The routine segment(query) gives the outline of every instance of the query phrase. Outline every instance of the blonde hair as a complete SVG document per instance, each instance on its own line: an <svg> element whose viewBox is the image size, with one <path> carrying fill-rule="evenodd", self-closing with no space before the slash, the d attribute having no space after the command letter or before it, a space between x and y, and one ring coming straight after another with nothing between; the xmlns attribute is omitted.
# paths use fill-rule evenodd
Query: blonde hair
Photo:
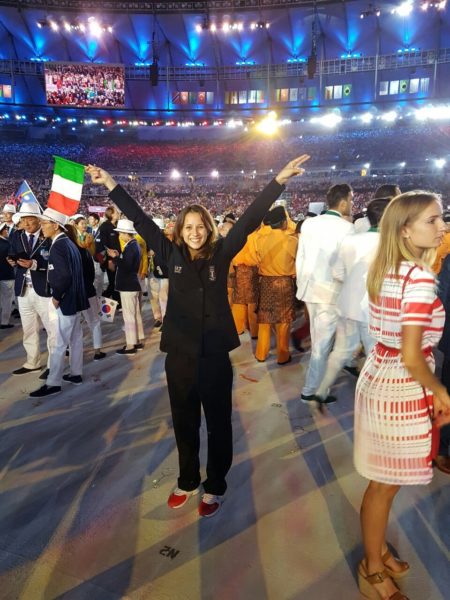
<svg viewBox="0 0 450 600"><path fill-rule="evenodd" d="M370 300L377 303L384 279L389 271L393 271L398 277L401 261L413 261L419 266L429 269L433 263L436 253L436 249L426 249L419 260L414 254L408 239L402 235L402 229L416 221L422 213L434 202L441 204L440 197L432 192L415 190L394 197L385 210L381 219L379 228L380 238L377 252L368 272L367 283L367 288Z"/></svg>

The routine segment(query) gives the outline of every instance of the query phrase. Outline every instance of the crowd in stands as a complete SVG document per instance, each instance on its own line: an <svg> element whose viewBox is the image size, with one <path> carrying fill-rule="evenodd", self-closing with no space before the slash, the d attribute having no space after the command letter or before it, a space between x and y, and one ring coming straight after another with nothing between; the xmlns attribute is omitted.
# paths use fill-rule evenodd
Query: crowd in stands
<svg viewBox="0 0 450 600"><path fill-rule="evenodd" d="M446 169L435 169L434 159L448 155L448 137L450 128L445 126L418 125L335 132L318 135L288 136L283 139L257 140L248 135L239 140L206 143L197 141L173 143L140 142L98 145L85 142L32 142L0 143L1 153L9 158L0 164L0 181L3 201L14 194L22 179L26 179L41 203L45 206L53 170L53 154L85 164L98 164L115 173L147 211L156 215L167 216L177 212L189 202L201 202L214 213L233 212L240 215L256 194L270 178L273 170L291 156L306 151L311 155L313 167L307 177L292 184L286 201L292 216L306 212L309 202L322 200L329 186L335 181L345 181L351 184L355 191L354 211L360 211L371 198L371 193L383 180L399 183L402 189L425 188L441 193L445 196L450 187L450 179L446 177ZM82 210L87 213L89 206L107 206L106 193L86 184L83 189ZM181 175L179 180L170 179L171 169L178 169ZM211 178L211 169L218 169L220 176L216 179ZM361 171L367 162L371 165L363 177Z"/></svg>

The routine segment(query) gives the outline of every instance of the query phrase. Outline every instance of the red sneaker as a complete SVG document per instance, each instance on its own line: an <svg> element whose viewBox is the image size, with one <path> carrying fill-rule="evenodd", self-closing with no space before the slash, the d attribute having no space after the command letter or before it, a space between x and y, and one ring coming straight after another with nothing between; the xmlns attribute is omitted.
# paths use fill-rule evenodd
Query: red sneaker
<svg viewBox="0 0 450 600"><path fill-rule="evenodd" d="M219 510L221 506L223 497L221 496L205 493L202 495L202 500L198 508L198 512L201 517L211 517L215 515Z"/></svg>
<svg viewBox="0 0 450 600"><path fill-rule="evenodd" d="M185 491L177 487L170 495L167 502L168 506L173 509L177 509L182 507L188 501L190 497L199 494L199 487L191 491Z"/></svg>

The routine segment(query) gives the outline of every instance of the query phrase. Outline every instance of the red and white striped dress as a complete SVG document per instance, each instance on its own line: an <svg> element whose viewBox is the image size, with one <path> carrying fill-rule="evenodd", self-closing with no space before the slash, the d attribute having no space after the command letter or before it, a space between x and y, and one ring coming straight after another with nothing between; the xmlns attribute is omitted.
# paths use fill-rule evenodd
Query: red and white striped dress
<svg viewBox="0 0 450 600"><path fill-rule="evenodd" d="M445 313L442 305L436 294L436 281L433 274L417 266L410 272L415 263L404 261L401 265L398 279L393 272L387 275L382 286L379 304L369 303L369 326L371 334L378 342L367 359L357 383L355 409L354 461L356 469L362 476L381 483L402 485L427 484L432 480L431 447L431 424L432 394L412 378L403 364L401 354L401 330L403 325L419 325L424 327L422 348L430 368L434 371L434 359L431 349L440 340L445 320Z"/></svg>

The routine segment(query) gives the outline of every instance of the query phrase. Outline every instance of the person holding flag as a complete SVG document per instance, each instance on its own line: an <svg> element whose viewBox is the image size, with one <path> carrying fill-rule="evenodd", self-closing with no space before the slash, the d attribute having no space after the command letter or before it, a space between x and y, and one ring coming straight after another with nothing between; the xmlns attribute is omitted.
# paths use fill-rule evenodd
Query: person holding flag
<svg viewBox="0 0 450 600"><path fill-rule="evenodd" d="M49 317L56 334L55 345L51 350L46 384L30 394L30 398L41 398L60 393L62 380L78 385L82 383L83 337L80 319L80 312L89 308L89 304L84 284L81 256L76 246L65 233L67 224L70 216L77 213L81 197L84 178L84 166L55 156L55 169L47 208L39 217L44 237L50 241L47 278L51 296L49 302ZM70 346L70 374L63 376L65 351Z"/></svg>

